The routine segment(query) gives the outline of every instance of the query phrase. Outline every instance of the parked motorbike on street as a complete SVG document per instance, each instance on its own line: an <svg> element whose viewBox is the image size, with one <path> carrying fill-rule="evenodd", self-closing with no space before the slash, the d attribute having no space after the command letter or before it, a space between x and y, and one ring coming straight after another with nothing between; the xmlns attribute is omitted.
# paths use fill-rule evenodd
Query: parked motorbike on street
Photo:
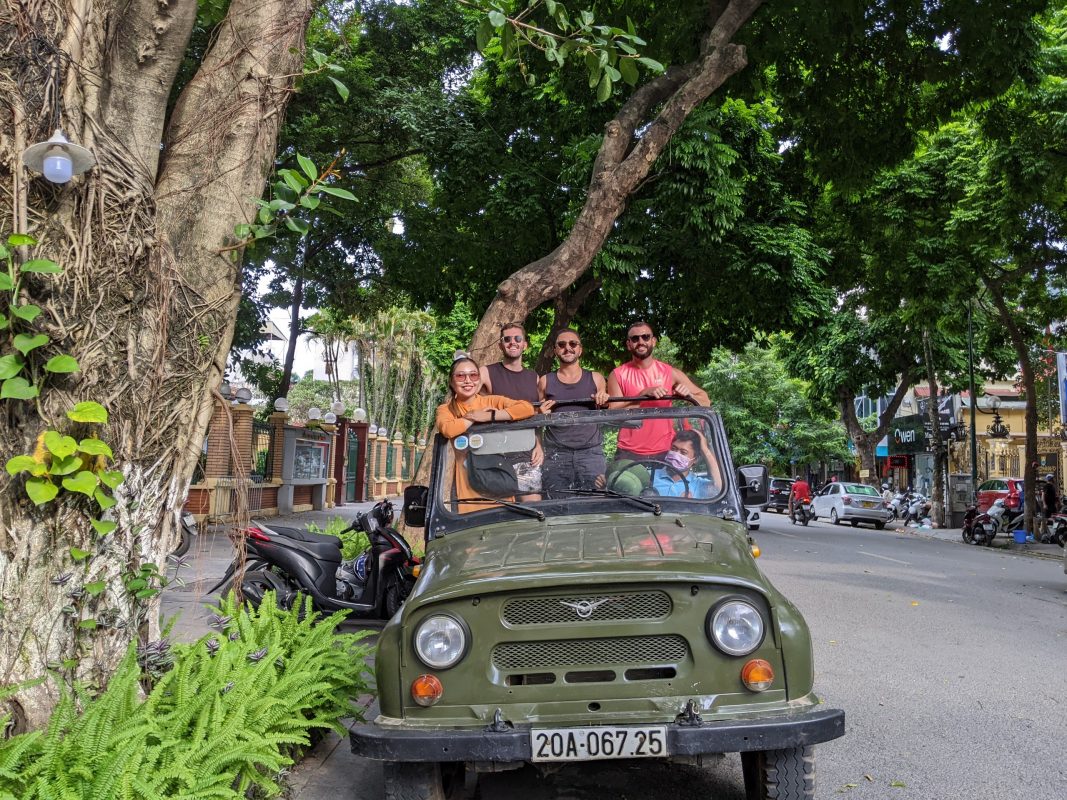
<svg viewBox="0 0 1067 800"><path fill-rule="evenodd" d="M978 546L986 546L991 543L996 533L996 526L989 518L988 514L978 514L976 506L969 506L965 513L962 530L963 542Z"/></svg>
<svg viewBox="0 0 1067 800"><path fill-rule="evenodd" d="M1049 544L1054 543L1061 547L1067 546L1067 515L1061 514L1054 514L1049 521L1046 531L1041 535L1040 540L1041 543Z"/></svg>
<svg viewBox="0 0 1067 800"><path fill-rule="evenodd" d="M909 503L902 523L905 525L912 521L919 522L930 514L931 502L925 497L917 492L909 496Z"/></svg>
<svg viewBox="0 0 1067 800"><path fill-rule="evenodd" d="M975 522L974 544L983 545L990 545L997 533L1008 533L1024 523L1025 514L1021 511L1013 516L1006 506L1003 497L994 501L987 512L977 515ZM982 531L978 532L978 526L982 527Z"/></svg>
<svg viewBox="0 0 1067 800"><path fill-rule="evenodd" d="M182 512L180 520L180 536L178 546L170 555L176 558L185 555L190 549L192 545L196 540L199 532L196 518L192 513Z"/></svg>
<svg viewBox="0 0 1067 800"><path fill-rule="evenodd" d="M337 536L312 533L300 528L272 526L259 522L245 530L246 544L245 570L241 584L241 594L246 601L257 607L268 590L275 592L279 607L288 608L299 604L301 595L311 596L315 610L325 612L347 610L356 617L389 619L394 615L410 592L416 578L419 561L402 535L392 527L394 511L391 501L382 500L367 512L360 512L346 531L362 530L368 536L369 546L355 559L342 560L342 542ZM228 588L237 572L236 557L220 581L208 593Z"/></svg>

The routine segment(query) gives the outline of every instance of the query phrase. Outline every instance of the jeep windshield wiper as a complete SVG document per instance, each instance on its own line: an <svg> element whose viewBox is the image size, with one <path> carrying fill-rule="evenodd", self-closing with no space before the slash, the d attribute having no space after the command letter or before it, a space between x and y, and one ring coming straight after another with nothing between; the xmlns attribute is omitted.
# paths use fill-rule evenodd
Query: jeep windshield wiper
<svg viewBox="0 0 1067 800"><path fill-rule="evenodd" d="M621 498L633 501L645 508L652 510L657 517L663 513L660 504L647 498L623 493L609 489L559 489L558 491L562 493L586 496L595 496Z"/></svg>
<svg viewBox="0 0 1067 800"><path fill-rule="evenodd" d="M540 521L544 521L545 517L543 512L529 506L514 502L498 499L492 499L479 496L474 498L466 497L462 498L457 502L466 503L478 503L500 505L527 515L534 517Z"/></svg>

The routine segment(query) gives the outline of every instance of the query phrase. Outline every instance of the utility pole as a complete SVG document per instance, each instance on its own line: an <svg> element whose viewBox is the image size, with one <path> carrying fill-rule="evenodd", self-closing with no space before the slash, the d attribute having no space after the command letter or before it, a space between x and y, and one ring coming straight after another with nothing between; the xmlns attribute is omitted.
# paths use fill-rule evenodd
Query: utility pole
<svg viewBox="0 0 1067 800"><path fill-rule="evenodd" d="M968 354L969 376L969 387L970 437L972 492L976 499L977 481L977 451L976 428L976 404L977 400L975 383L974 368L973 339L973 325L972 316L973 302L968 307Z"/></svg>

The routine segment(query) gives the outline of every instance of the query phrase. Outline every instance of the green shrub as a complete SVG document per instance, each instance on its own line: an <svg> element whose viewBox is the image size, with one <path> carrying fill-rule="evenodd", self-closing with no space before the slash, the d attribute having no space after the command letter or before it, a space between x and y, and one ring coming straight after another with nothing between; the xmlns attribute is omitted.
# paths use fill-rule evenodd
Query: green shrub
<svg viewBox="0 0 1067 800"><path fill-rule="evenodd" d="M352 524L340 517L334 517L329 520L324 528L320 528L314 523L308 523L307 532L336 536L342 541L342 560L348 560L358 557L369 545L369 539L364 531L358 530L353 531L345 530Z"/></svg>
<svg viewBox="0 0 1067 800"><path fill-rule="evenodd" d="M155 681L146 697L141 690L145 677L133 645L105 691L94 698L82 690L65 694L46 729L0 741L0 800L197 798L245 798L249 788L265 797L281 792L276 779L292 762L297 748L308 745L312 729L333 729L343 734L340 718L359 717L359 709L351 701L368 690L366 660L371 648L359 643L364 634L336 634L343 613L321 619L311 612L310 601L304 613L279 611L269 593L257 611L235 606L231 597L221 602L212 621L220 630L188 645L173 645L174 666Z"/></svg>

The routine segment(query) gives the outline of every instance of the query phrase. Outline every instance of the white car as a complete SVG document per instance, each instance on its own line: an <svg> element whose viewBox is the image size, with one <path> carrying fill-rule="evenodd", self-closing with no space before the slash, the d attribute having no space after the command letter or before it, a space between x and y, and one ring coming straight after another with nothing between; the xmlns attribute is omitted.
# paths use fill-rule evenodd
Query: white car
<svg viewBox="0 0 1067 800"><path fill-rule="evenodd" d="M875 487L860 483L830 482L813 499L813 511L817 519L828 520L834 524L840 524L847 521L855 528L861 522L873 524L877 529L883 529L886 523L892 519L892 513L885 505L880 493Z"/></svg>

